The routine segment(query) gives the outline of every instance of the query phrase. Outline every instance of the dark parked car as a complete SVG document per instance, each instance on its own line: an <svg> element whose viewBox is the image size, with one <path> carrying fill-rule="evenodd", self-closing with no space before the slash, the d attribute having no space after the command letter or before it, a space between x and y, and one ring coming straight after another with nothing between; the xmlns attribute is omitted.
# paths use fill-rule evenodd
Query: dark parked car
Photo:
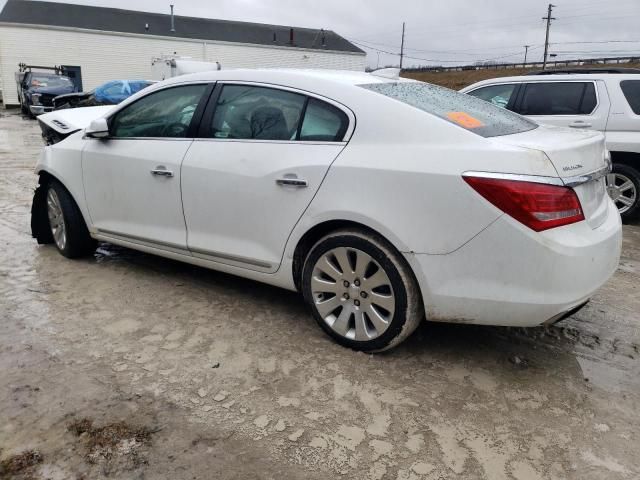
<svg viewBox="0 0 640 480"><path fill-rule="evenodd" d="M65 76L53 73L34 71L28 71L18 74L18 97L22 111L26 114L30 114L34 116L53 110L53 99L59 95L71 93L75 91L75 87L71 79Z"/></svg>
<svg viewBox="0 0 640 480"><path fill-rule="evenodd" d="M104 105L115 105L141 90L154 83L153 81L139 80L113 80L101 85L95 89L87 92L70 93L56 97L53 101L53 106L54 110L69 108Z"/></svg>

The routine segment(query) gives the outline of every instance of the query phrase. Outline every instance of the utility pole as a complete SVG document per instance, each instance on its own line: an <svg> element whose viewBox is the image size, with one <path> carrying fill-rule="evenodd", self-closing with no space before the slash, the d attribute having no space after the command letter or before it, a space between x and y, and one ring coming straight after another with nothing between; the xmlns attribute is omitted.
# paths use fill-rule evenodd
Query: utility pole
<svg viewBox="0 0 640 480"><path fill-rule="evenodd" d="M400 54L400 69L402 69L403 65L404 49L405 29L405 22L403 22L402 29L401 51Z"/></svg>
<svg viewBox="0 0 640 480"><path fill-rule="evenodd" d="M555 17L552 17L552 9L556 6L549 3L548 7L548 11L547 16L542 18L542 19L547 21L546 30L545 46L544 50L543 69L546 69L547 60L549 43L549 37L550 27L552 20L555 20Z"/></svg>
<svg viewBox="0 0 640 480"><path fill-rule="evenodd" d="M526 64L527 60L528 49L532 46L530 45L526 45L524 46L525 50L524 60L523 64Z"/></svg>

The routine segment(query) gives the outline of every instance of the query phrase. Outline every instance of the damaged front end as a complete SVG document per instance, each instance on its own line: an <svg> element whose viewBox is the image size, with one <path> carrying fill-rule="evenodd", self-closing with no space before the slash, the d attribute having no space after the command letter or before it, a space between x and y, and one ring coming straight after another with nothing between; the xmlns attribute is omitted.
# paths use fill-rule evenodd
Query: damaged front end
<svg viewBox="0 0 640 480"><path fill-rule="evenodd" d="M44 114L37 117L42 133L43 140L46 145L52 145L60 142L72 134L87 127L92 120L103 117L115 107L111 105L109 106L100 106L65 109Z"/></svg>

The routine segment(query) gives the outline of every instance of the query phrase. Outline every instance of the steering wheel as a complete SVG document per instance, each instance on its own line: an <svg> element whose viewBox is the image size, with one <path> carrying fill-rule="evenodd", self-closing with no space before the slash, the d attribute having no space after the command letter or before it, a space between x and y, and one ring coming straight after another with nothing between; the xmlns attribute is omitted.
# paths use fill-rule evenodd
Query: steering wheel
<svg viewBox="0 0 640 480"><path fill-rule="evenodd" d="M188 126L182 123L178 122L174 122L167 125L162 129L161 135L167 137L185 137L188 129Z"/></svg>

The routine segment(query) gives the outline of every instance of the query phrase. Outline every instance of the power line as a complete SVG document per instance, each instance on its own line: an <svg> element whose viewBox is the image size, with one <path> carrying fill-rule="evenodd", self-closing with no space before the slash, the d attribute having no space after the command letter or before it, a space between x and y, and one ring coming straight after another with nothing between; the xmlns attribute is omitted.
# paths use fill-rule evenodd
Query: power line
<svg viewBox="0 0 640 480"><path fill-rule="evenodd" d="M580 44L597 44L620 43L640 43L640 40L606 40L604 41L580 41L558 42L553 42L552 45L559 45Z"/></svg>

